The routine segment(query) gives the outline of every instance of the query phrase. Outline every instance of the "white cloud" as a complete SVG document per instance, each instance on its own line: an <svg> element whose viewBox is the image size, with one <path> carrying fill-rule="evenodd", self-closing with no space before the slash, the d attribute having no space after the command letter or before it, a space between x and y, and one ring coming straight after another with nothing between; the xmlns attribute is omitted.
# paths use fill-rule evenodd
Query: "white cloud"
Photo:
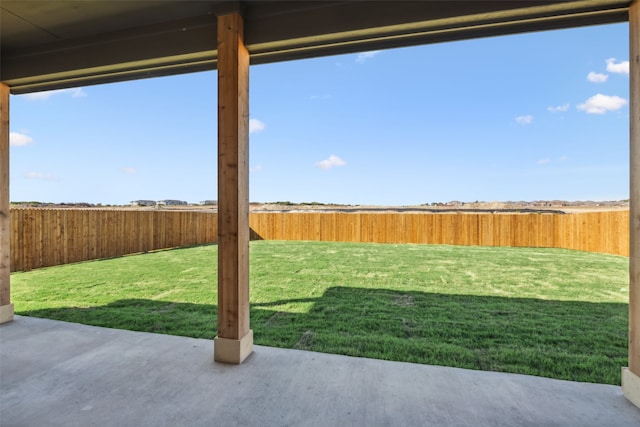
<svg viewBox="0 0 640 427"><path fill-rule="evenodd" d="M536 162L537 164L542 165L547 164L551 162L551 159L549 158L543 158L545 159L541 159Z"/></svg>
<svg viewBox="0 0 640 427"><path fill-rule="evenodd" d="M577 106L578 110L584 111L589 114L603 114L609 111L618 110L627 104L627 100L617 96L611 96L600 94L598 94L591 97L586 101L584 103Z"/></svg>
<svg viewBox="0 0 640 427"><path fill-rule="evenodd" d="M558 112L565 112L569 110L570 105L568 102L567 104L556 106L551 106L547 107L547 110L553 113Z"/></svg>
<svg viewBox="0 0 640 427"><path fill-rule="evenodd" d="M10 146L24 146L29 144L33 142L33 138L29 137L28 135L16 132L10 132Z"/></svg>
<svg viewBox="0 0 640 427"><path fill-rule="evenodd" d="M565 155L566 156L562 156L559 158L557 159L561 162L564 162L568 160L569 158L569 157Z"/></svg>
<svg viewBox="0 0 640 427"><path fill-rule="evenodd" d="M88 94L81 88L72 88L70 89L62 89L40 92L32 93L24 95L26 99L31 100L48 100L51 96L61 94L65 94L69 95L73 98L85 97Z"/></svg>
<svg viewBox="0 0 640 427"><path fill-rule="evenodd" d="M329 158L316 163L316 167L323 169L329 169L335 167L347 165L345 161L339 157L332 154Z"/></svg>
<svg viewBox="0 0 640 427"><path fill-rule="evenodd" d="M131 167L123 167L120 169L123 173L128 174L134 174L137 172L135 168Z"/></svg>
<svg viewBox="0 0 640 427"><path fill-rule="evenodd" d="M262 132L266 127L265 123L257 119L250 119L249 122L249 132L252 133Z"/></svg>
<svg viewBox="0 0 640 427"><path fill-rule="evenodd" d="M357 54L355 61L357 63L363 63L370 59L371 59L378 55L381 51L371 51L367 52L362 52Z"/></svg>
<svg viewBox="0 0 640 427"><path fill-rule="evenodd" d="M257 165L251 168L250 169L251 172L258 172L263 170L263 167L261 165Z"/></svg>
<svg viewBox="0 0 640 427"><path fill-rule="evenodd" d="M594 83L602 83L607 81L609 76L606 74L598 73L594 72L590 72L587 76L587 80Z"/></svg>
<svg viewBox="0 0 640 427"><path fill-rule="evenodd" d="M630 65L628 61L623 61L616 63L616 58L610 58L606 60L607 66L607 71L614 73L629 74Z"/></svg>
<svg viewBox="0 0 640 427"><path fill-rule="evenodd" d="M524 125L528 125L532 123L534 118L530 115L525 115L523 116L519 116L515 119L518 124Z"/></svg>
<svg viewBox="0 0 640 427"><path fill-rule="evenodd" d="M55 181L56 179L53 175L39 172L28 172L23 176L27 179L40 180L51 181Z"/></svg>

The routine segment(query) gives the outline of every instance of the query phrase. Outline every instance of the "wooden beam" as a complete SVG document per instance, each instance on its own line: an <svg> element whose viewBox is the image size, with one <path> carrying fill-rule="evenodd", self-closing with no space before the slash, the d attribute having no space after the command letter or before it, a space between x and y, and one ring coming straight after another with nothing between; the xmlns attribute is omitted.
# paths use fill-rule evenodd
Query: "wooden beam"
<svg viewBox="0 0 640 427"><path fill-rule="evenodd" d="M10 91L8 86L0 83L0 324L13 320L13 307L10 296L10 226L9 165L10 167L9 158L9 105Z"/></svg>
<svg viewBox="0 0 640 427"><path fill-rule="evenodd" d="M248 162L249 140L249 54L243 43L243 17L237 12L218 16L218 225L218 333L214 346L214 357L216 361L230 363L241 363L252 351L253 336L249 326L249 207Z"/></svg>
<svg viewBox="0 0 640 427"><path fill-rule="evenodd" d="M636 375L640 375L640 2L636 1L631 5L629 26L630 36L630 261L630 283L629 320L630 324L629 347L629 367Z"/></svg>
<svg viewBox="0 0 640 427"><path fill-rule="evenodd" d="M629 11L630 67L630 216L629 297L629 333L628 368L623 368L622 375L622 389L625 397L640 408L640 0L635 0L631 5Z"/></svg>

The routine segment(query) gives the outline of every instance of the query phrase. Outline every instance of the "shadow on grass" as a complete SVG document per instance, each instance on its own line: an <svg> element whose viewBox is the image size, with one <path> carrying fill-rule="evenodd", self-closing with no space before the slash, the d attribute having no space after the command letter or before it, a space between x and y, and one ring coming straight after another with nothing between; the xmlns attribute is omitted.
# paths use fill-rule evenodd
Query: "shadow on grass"
<svg viewBox="0 0 640 427"><path fill-rule="evenodd" d="M256 344L392 360L467 368L528 374L563 379L620 385L620 368L627 365L627 303L596 303L428 293L345 287L331 287L320 297L251 304L251 322ZM216 333L216 305L165 302L142 299L125 299L103 306L88 308L62 308L31 311L22 314L99 326L212 339ZM306 313L291 313L284 308L296 303L313 303Z"/></svg>

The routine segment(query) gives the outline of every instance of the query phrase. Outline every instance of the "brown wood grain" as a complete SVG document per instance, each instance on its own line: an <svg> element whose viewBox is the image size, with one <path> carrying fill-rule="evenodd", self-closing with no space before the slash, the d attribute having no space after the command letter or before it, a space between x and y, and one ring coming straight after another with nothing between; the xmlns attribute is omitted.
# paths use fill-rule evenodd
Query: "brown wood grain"
<svg viewBox="0 0 640 427"><path fill-rule="evenodd" d="M640 2L636 0L631 5L629 11L630 51L630 175L630 211L629 274L630 287L629 300L629 368L633 373L640 376Z"/></svg>
<svg viewBox="0 0 640 427"><path fill-rule="evenodd" d="M243 20L238 12L218 16L218 202L218 338L239 339L249 333L249 209L248 162L249 140L249 55L243 43Z"/></svg>
<svg viewBox="0 0 640 427"><path fill-rule="evenodd" d="M9 141L10 137L9 122L9 102L10 96L9 87L0 83L0 306L9 305L10 301L11 239L10 201L9 188L10 190L9 171L10 162L9 159Z"/></svg>

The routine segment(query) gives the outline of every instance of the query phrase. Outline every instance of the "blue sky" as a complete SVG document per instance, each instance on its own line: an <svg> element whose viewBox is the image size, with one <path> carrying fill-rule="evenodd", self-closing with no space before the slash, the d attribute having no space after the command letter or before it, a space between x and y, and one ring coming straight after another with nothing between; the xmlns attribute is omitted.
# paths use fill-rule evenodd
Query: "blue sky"
<svg viewBox="0 0 640 427"><path fill-rule="evenodd" d="M250 71L250 201L255 202L285 201L385 205L411 205L434 202L560 199L571 200L615 200L628 198L629 92L628 24L617 24L473 40L253 66ZM194 203L207 199L217 199L217 115L216 72L199 73L11 97L11 201L74 202L124 204L136 199L179 199Z"/></svg>

